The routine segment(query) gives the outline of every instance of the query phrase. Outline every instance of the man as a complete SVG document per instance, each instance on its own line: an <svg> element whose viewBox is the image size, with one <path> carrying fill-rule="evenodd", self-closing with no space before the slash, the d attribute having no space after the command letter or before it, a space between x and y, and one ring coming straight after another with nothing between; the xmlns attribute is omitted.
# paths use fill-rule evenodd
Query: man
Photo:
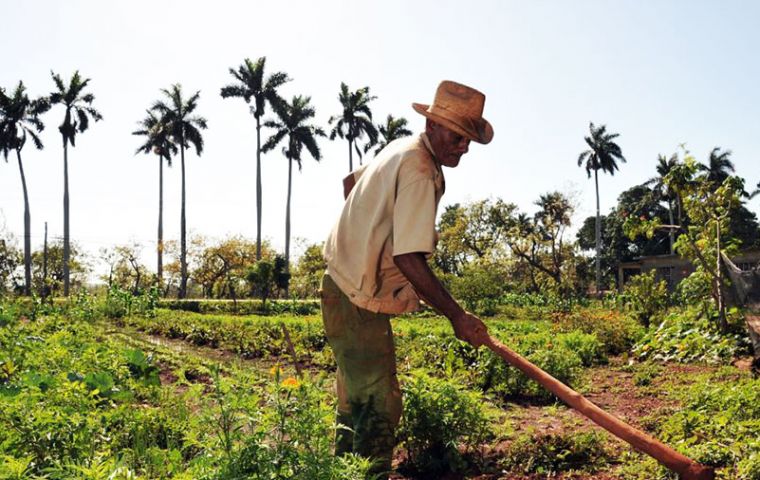
<svg viewBox="0 0 760 480"><path fill-rule="evenodd" d="M390 320L391 315L414 311L422 299L450 320L457 337L477 347L486 341L488 334L482 321L459 306L429 268L425 257L434 251L436 239L435 222L437 207L445 188L442 166L455 168L469 148L470 140L486 145L493 137L493 128L482 116L485 96L475 89L450 81L443 81L438 88L432 105L413 104L413 108L426 118L425 133L392 142L371 162L352 173L344 180L345 206L326 243L324 253L328 267L322 283L322 311L326 335L335 354L337 365L338 424L344 426L336 433L336 455L353 452L372 459L375 463L373 473L388 473L395 444L394 431L401 417L401 395L396 375L395 355Z"/></svg>

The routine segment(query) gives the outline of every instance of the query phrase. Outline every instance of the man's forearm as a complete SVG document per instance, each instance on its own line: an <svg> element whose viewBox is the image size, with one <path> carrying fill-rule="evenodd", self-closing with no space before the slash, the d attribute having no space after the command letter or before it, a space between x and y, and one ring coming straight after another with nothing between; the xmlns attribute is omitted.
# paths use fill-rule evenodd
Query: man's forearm
<svg viewBox="0 0 760 480"><path fill-rule="evenodd" d="M394 256L394 263L414 287L419 296L432 307L450 319L455 319L461 316L465 313L461 306L454 300L435 275L430 268L423 253L410 253L401 255Z"/></svg>

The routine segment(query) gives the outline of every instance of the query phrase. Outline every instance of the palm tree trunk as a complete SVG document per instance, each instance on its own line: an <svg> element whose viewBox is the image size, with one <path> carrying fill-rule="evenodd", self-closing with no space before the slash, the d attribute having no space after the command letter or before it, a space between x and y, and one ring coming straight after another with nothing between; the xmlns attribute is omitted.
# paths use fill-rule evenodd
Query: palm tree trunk
<svg viewBox="0 0 760 480"><path fill-rule="evenodd" d="M43 259L43 272L42 285L41 296L44 300L48 295L48 283L47 279L48 265L48 225L46 221L44 224L45 229L44 234Z"/></svg>
<svg viewBox="0 0 760 480"><path fill-rule="evenodd" d="M352 150L353 152L352 145L352 140L349 139L348 141L349 157L349 173L353 171Z"/></svg>
<svg viewBox="0 0 760 480"><path fill-rule="evenodd" d="M180 145L181 157L181 252L180 256L181 270L180 289L179 287L178 297L182 299L186 298L187 290L187 270L186 247L186 187L185 170L184 141L183 139Z"/></svg>
<svg viewBox="0 0 760 480"><path fill-rule="evenodd" d="M70 259L69 206L68 170L67 147L67 142L65 136L63 140L64 154L64 197L63 201L64 207L64 234L63 257L64 294L65 298L69 296L70 286L70 267L69 263Z"/></svg>
<svg viewBox="0 0 760 480"><path fill-rule="evenodd" d="M16 150L24 198L24 263L25 277L24 296L31 296L31 286L32 282L31 275L31 245L30 222L30 213L28 197L28 192L19 148Z"/></svg>
<svg viewBox="0 0 760 480"><path fill-rule="evenodd" d="M163 166L164 156L162 153L159 157L159 205L158 226L157 255L157 281L159 288L162 284L163 274L163 247L164 249L163 240Z"/></svg>
<svg viewBox="0 0 760 480"><path fill-rule="evenodd" d="M596 198L596 215L595 232L596 254L595 264L596 276L596 292L599 297L601 294L601 262L600 264L601 256L601 230L600 207L599 195L598 178L598 169L595 169L595 176Z"/></svg>
<svg viewBox="0 0 760 480"><path fill-rule="evenodd" d="M675 233L672 227L669 230L669 242L670 248L669 253L672 255L674 252L674 241ZM669 221L671 226L674 225L673 205L671 200L668 200L668 207Z"/></svg>
<svg viewBox="0 0 760 480"><path fill-rule="evenodd" d="M291 214L291 203L292 181L292 165L293 161L290 157L288 160L289 169L288 167L288 188L287 192L286 215L286 227L285 250L286 272L289 272L289 252L290 246ZM288 295L289 288L286 287L286 298Z"/></svg>
<svg viewBox="0 0 760 480"><path fill-rule="evenodd" d="M261 260L261 235L262 213L262 192L261 169L261 156L260 133L261 126L259 117L256 117L256 135L257 139L256 172L256 205L257 217L256 221L257 225L256 256L257 261Z"/></svg>

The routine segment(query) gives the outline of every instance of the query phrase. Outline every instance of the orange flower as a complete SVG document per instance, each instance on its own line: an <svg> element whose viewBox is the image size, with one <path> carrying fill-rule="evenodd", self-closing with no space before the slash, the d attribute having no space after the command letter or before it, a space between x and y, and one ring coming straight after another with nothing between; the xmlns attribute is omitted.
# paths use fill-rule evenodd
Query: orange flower
<svg viewBox="0 0 760 480"><path fill-rule="evenodd" d="M289 388L296 388L300 385L298 380L296 378L292 377L288 377L281 382L282 386Z"/></svg>

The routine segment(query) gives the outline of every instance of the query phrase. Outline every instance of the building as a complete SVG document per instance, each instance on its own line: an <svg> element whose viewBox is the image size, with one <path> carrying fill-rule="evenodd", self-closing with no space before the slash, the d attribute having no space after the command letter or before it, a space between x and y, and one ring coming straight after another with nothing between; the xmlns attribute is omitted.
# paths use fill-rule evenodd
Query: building
<svg viewBox="0 0 760 480"><path fill-rule="evenodd" d="M695 269L689 260L675 254L667 254L635 258L633 261L620 263L618 269L618 283L620 294L624 291L625 285L630 278L641 273L647 273L652 270L656 270L656 280L665 280L669 291L673 291L680 281L689 276ZM731 259L736 266L745 271L749 270L760 262L760 249L749 249L734 255Z"/></svg>

